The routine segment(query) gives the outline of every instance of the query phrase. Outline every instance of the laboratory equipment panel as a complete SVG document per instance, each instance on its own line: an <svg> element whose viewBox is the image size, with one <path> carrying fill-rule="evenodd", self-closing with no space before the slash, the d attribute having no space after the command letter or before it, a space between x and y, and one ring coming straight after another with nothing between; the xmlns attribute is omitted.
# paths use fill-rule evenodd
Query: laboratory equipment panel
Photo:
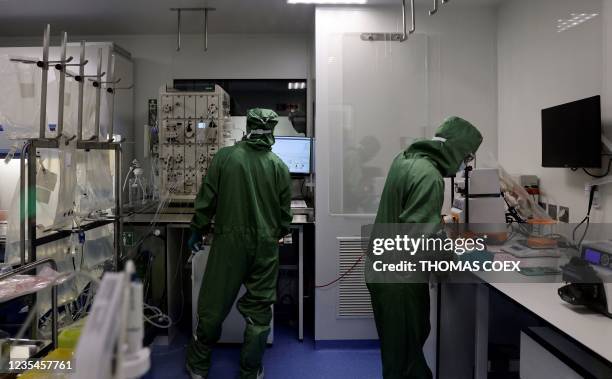
<svg viewBox="0 0 612 379"><path fill-rule="evenodd" d="M224 128L230 119L230 97L219 85L208 87L206 91L191 92L178 90L162 86L159 93L159 100L158 119L160 123L159 136L159 155L161 171L161 190L163 195L167 195L171 201L193 201L205 175L209 165L217 151L224 146L230 145L235 141L231 138L231 128Z"/></svg>

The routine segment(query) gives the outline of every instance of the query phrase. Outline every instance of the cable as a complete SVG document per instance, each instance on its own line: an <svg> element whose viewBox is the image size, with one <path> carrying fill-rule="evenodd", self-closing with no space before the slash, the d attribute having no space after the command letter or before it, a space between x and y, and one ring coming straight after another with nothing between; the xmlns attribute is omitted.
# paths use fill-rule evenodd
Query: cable
<svg viewBox="0 0 612 379"><path fill-rule="evenodd" d="M91 280L98 286L100 282L99 279L90 274L83 272L76 271L71 273L67 275L61 275L61 274L44 287L49 288L61 282L66 282L79 275L85 276ZM26 331L36 315L37 314L38 302L34 302L36 303L31 307L27 317L15 337L14 341L21 339L25 334Z"/></svg>
<svg viewBox="0 0 612 379"><path fill-rule="evenodd" d="M175 325L170 317L162 312L158 307L152 306L145 303L143 306L143 317L145 321L158 328L167 329ZM153 313L150 317L144 315L144 311L148 311L147 310ZM164 322L164 324L160 324L156 321ZM153 318L157 319L154 322Z"/></svg>
<svg viewBox="0 0 612 379"><path fill-rule="evenodd" d="M602 178L606 177L610 174L612 167L612 159L609 159L606 173L601 175L598 175L592 174L587 171L587 169L583 168L583 171L588 175L594 178Z"/></svg>
<svg viewBox="0 0 612 379"><path fill-rule="evenodd" d="M129 178L129 176L132 172L134 169L131 165L130 168L127 174L126 175L124 183L122 187L122 191L125 191L125 188Z"/></svg>
<svg viewBox="0 0 612 379"><path fill-rule="evenodd" d="M583 220L575 227L572 233L572 238L575 244L576 242L576 232L582 225L586 223L585 229L583 234L578 243L576 244L579 249L588 231L590 224L590 218L594 197L596 191L597 191L598 187L597 185L591 186L589 196L589 202L588 207L587 214Z"/></svg>
<svg viewBox="0 0 612 379"><path fill-rule="evenodd" d="M305 198L307 197L304 195L304 190L306 179L306 178L305 176L302 180L302 182L300 190L300 193L304 199Z"/></svg>
<svg viewBox="0 0 612 379"><path fill-rule="evenodd" d="M315 285L315 288L324 288L332 285L341 280L353 271L358 264L362 261L365 256L365 252L363 255L361 255L349 269L339 277L332 281L323 285Z"/></svg>

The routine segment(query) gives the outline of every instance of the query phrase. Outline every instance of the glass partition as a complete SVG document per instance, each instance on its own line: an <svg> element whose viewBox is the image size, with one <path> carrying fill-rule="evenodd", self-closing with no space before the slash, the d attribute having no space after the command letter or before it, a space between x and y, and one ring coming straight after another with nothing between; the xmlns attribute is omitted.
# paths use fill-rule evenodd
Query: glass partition
<svg viewBox="0 0 612 379"><path fill-rule="evenodd" d="M332 214L347 215L370 215L376 213L388 169L395 156L417 139L426 137L429 124L429 87L428 58L429 38L425 35L414 35L403 43L388 41L378 42L362 41L360 33L341 33L333 36L327 60L329 75L328 87L330 103L329 122L331 139L334 143L330 153L330 210Z"/></svg>

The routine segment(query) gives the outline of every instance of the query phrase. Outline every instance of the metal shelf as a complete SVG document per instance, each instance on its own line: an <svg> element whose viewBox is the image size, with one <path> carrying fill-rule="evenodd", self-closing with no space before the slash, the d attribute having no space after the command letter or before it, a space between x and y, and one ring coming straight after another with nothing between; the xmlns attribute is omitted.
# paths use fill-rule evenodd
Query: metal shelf
<svg viewBox="0 0 612 379"><path fill-rule="evenodd" d="M37 247L69 237L72 234L73 230L58 230L49 232L45 235L34 240L33 246ZM86 231L101 227L107 225L115 223L117 221L114 217L113 219L91 221L87 223L82 224L78 230Z"/></svg>

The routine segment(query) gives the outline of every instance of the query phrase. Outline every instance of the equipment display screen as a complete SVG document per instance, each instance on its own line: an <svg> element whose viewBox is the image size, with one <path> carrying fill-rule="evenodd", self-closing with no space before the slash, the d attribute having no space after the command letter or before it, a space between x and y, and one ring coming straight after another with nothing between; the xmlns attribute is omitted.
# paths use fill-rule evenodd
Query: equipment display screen
<svg viewBox="0 0 612 379"><path fill-rule="evenodd" d="M297 174L306 175L311 173L311 139L303 137L275 137L275 143L272 147L272 151L287 165L291 174Z"/></svg>
<svg viewBox="0 0 612 379"><path fill-rule="evenodd" d="M586 248L584 252L584 259L590 263L598 265L599 264L600 264L601 257L601 253L597 251L590 249Z"/></svg>
<svg viewBox="0 0 612 379"><path fill-rule="evenodd" d="M601 168L601 108L600 95L542 110L542 167Z"/></svg>

